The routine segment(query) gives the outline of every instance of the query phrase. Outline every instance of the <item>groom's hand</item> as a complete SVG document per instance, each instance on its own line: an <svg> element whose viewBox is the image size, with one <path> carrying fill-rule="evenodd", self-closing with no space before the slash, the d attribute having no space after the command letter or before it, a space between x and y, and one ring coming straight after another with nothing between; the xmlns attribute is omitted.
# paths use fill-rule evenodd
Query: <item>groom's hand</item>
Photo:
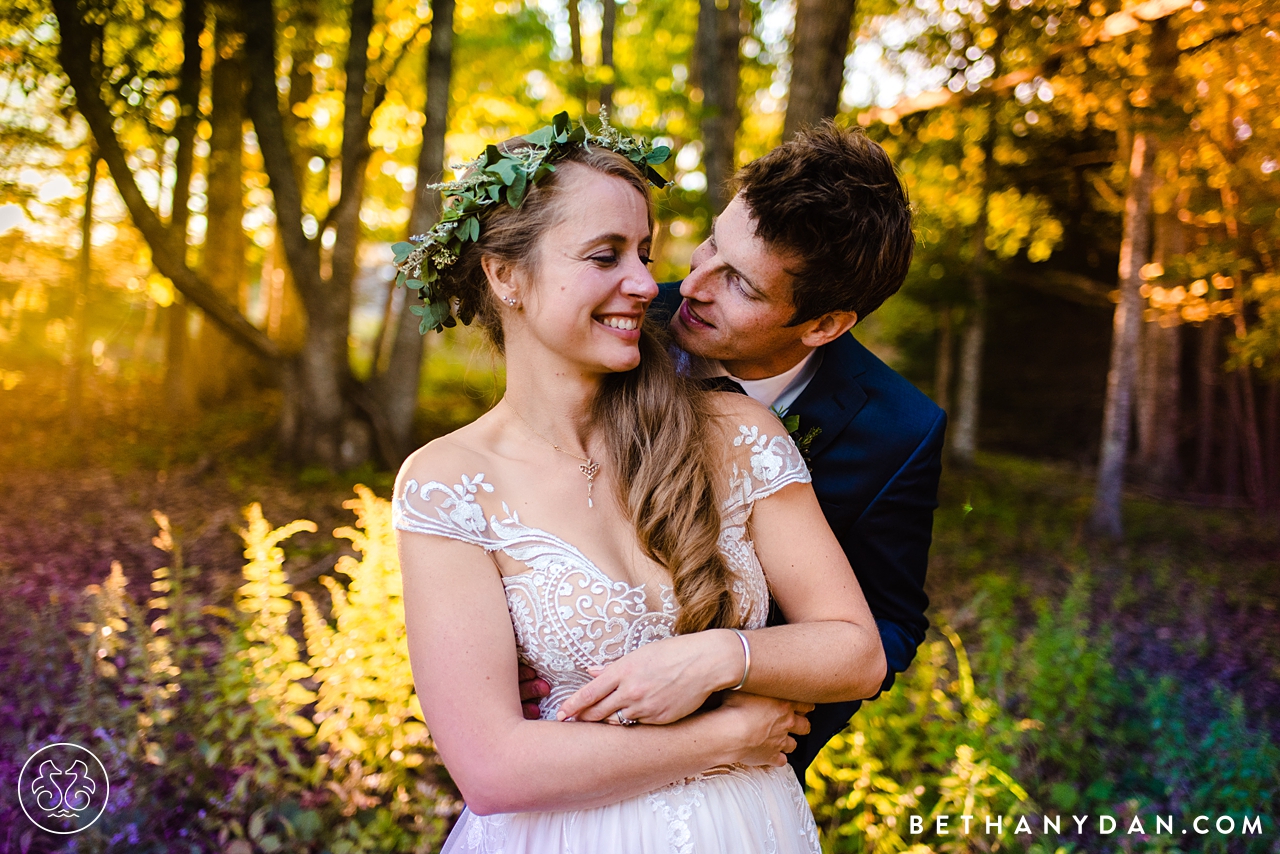
<svg viewBox="0 0 1280 854"><path fill-rule="evenodd" d="M546 681L540 678L532 667L522 664L518 667L519 691L524 717L528 720L540 720L540 700L550 694L550 686Z"/></svg>

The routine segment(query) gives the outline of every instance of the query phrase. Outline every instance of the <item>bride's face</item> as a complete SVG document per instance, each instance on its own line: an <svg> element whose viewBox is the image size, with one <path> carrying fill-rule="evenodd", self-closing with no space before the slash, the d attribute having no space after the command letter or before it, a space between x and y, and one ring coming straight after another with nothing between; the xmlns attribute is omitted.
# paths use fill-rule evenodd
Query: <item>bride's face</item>
<svg viewBox="0 0 1280 854"><path fill-rule="evenodd" d="M651 238L647 200L628 182L574 162L560 165L556 220L542 235L517 297L524 303L518 311L505 312L509 359L516 337L526 337L590 374L633 370L639 363L640 326L647 305L659 292L648 267Z"/></svg>

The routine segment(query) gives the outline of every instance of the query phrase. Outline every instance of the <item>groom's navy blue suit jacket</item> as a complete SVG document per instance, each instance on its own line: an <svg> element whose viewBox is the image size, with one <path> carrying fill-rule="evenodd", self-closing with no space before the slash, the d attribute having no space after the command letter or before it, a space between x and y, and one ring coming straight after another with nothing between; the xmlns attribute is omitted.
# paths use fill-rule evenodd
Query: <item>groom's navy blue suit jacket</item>
<svg viewBox="0 0 1280 854"><path fill-rule="evenodd" d="M813 486L824 514L854 570L876 622L886 654L888 671L881 690L890 688L897 673L906 671L929 625L925 612L928 600L923 590L940 474L946 415L937 405L848 334L821 348L821 364L812 380L786 413L799 416L799 433L821 428L810 447ZM809 715L812 733L801 737L789 760L802 781L808 765L831 737L843 730L862 701L820 705ZM649 311L663 324L680 305L679 283L666 283Z"/></svg>

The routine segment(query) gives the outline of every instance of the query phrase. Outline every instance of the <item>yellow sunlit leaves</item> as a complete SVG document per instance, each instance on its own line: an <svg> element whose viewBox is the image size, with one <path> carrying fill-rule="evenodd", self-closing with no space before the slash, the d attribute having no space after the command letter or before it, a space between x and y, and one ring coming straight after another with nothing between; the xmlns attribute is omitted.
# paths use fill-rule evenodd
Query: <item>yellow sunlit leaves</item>
<svg viewBox="0 0 1280 854"><path fill-rule="evenodd" d="M174 289L171 281L158 273L154 272L146 278L146 290L149 297L162 307L170 306L174 299Z"/></svg>
<svg viewBox="0 0 1280 854"><path fill-rule="evenodd" d="M8 370L0 369L0 387L5 391L11 391L21 383L25 377L25 372L16 370Z"/></svg>

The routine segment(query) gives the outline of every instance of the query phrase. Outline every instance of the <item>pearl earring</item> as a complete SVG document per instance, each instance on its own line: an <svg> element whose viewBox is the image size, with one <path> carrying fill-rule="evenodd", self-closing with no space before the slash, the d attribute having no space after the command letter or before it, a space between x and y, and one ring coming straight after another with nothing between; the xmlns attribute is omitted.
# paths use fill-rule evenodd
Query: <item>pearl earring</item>
<svg viewBox="0 0 1280 854"><path fill-rule="evenodd" d="M517 300L513 297L504 297L503 300L508 306L513 307L517 306Z"/></svg>

